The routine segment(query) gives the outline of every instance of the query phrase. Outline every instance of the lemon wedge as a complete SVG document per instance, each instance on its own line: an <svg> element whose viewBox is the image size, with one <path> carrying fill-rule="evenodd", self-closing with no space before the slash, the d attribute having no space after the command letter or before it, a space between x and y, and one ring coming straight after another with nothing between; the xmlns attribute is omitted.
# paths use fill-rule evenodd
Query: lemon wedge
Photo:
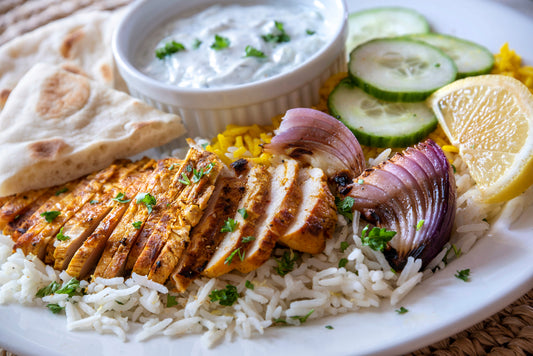
<svg viewBox="0 0 533 356"><path fill-rule="evenodd" d="M500 75L483 75L459 80L443 87L431 95L426 101L434 111L444 131L453 145L459 148L459 154L465 162L485 201L490 203L506 201L518 196L533 183L533 96L526 86L516 79Z"/></svg>

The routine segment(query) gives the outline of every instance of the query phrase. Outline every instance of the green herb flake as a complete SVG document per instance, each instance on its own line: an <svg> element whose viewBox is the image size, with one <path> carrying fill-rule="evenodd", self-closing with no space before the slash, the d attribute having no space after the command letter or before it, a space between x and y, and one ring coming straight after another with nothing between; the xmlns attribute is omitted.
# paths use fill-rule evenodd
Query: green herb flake
<svg viewBox="0 0 533 356"><path fill-rule="evenodd" d="M206 167L207 169L204 173L204 168L201 168L198 172L196 169L192 169L193 174L192 181L194 183L198 183L201 179L204 176L208 176L210 173L215 164L211 162Z"/></svg>
<svg viewBox="0 0 533 356"><path fill-rule="evenodd" d="M47 211L42 213L39 215L45 218L45 219L48 223L52 223L61 213L60 211Z"/></svg>
<svg viewBox="0 0 533 356"><path fill-rule="evenodd" d="M213 43L210 47L211 48L215 50L220 50L226 48L230 46L230 41L228 38L220 36L221 35L215 34L215 39Z"/></svg>
<svg viewBox="0 0 533 356"><path fill-rule="evenodd" d="M202 43L202 41L200 39L196 38L193 43L192 46L193 49L198 49Z"/></svg>
<svg viewBox="0 0 533 356"><path fill-rule="evenodd" d="M439 68L441 66L440 63L436 63L434 66L437 68Z"/></svg>
<svg viewBox="0 0 533 356"><path fill-rule="evenodd" d="M457 170L456 169L455 165L453 164L451 164L452 170L453 168L453 173L455 174Z"/></svg>
<svg viewBox="0 0 533 356"><path fill-rule="evenodd" d="M485 218L483 218L482 221L487 222L489 221Z"/></svg>
<svg viewBox="0 0 533 356"><path fill-rule="evenodd" d="M346 266L348 262L348 259L344 258L339 259L338 268L342 268Z"/></svg>
<svg viewBox="0 0 533 356"><path fill-rule="evenodd" d="M274 43L278 43L289 42L290 40L290 36L285 32L284 25L282 22L275 21L275 26L277 30L277 33L272 33L265 35L261 35L262 39L266 42Z"/></svg>
<svg viewBox="0 0 533 356"><path fill-rule="evenodd" d="M352 208L354 204L355 200L355 199L351 197L347 197L341 200L340 198L336 197L335 198L335 203L337 208L337 212L343 216L350 221L354 220L353 219L353 215Z"/></svg>
<svg viewBox="0 0 533 356"><path fill-rule="evenodd" d="M253 283L248 280L246 280L245 285L246 288L249 289L254 290L254 286L255 287Z"/></svg>
<svg viewBox="0 0 533 356"><path fill-rule="evenodd" d="M68 188L66 187L64 187L60 189L55 192L55 196L59 196L59 195L68 191Z"/></svg>
<svg viewBox="0 0 533 356"><path fill-rule="evenodd" d="M314 309L312 309L304 316L291 316L291 319L295 319L300 321L300 323L305 323L308 318L314 311Z"/></svg>
<svg viewBox="0 0 533 356"><path fill-rule="evenodd" d="M416 231L420 231L422 228L425 222L425 220L423 219L419 221L418 222L416 226Z"/></svg>
<svg viewBox="0 0 533 356"><path fill-rule="evenodd" d="M469 281L470 273L470 269L465 269L463 270L457 270L457 274L455 274L455 277L464 281L464 282L468 282Z"/></svg>
<svg viewBox="0 0 533 356"><path fill-rule="evenodd" d="M146 207L148 211L148 213L152 213L153 209L153 208L157 203L156 198L150 194L148 193L138 193L136 197L136 203L138 204L143 203Z"/></svg>
<svg viewBox="0 0 533 356"><path fill-rule="evenodd" d="M132 200L130 199L126 199L126 197L124 193L121 192L117 194L117 195L113 200L117 201L119 203L126 204L124 203L128 203Z"/></svg>
<svg viewBox="0 0 533 356"><path fill-rule="evenodd" d="M234 304L239 297L239 295L235 286L228 284L225 289L218 290L216 289L211 292L209 296L211 302L217 302L223 306L230 306Z"/></svg>
<svg viewBox="0 0 533 356"><path fill-rule="evenodd" d="M61 227L59 232L56 236L56 239L60 241L65 241L70 239L70 237L66 235L63 234L63 227Z"/></svg>
<svg viewBox="0 0 533 356"><path fill-rule="evenodd" d="M235 255L238 255L241 261L243 261L245 257L245 251L243 251L242 252L241 247L238 247L225 259L224 264L231 264L233 259Z"/></svg>
<svg viewBox="0 0 533 356"><path fill-rule="evenodd" d="M455 256L458 257L462 254L462 253L461 249L459 249L453 244L452 243L451 247L454 252Z"/></svg>
<svg viewBox="0 0 533 356"><path fill-rule="evenodd" d="M308 29L306 31L307 36L308 35L312 35L316 34L316 31L315 31Z"/></svg>
<svg viewBox="0 0 533 356"><path fill-rule="evenodd" d="M361 240L363 244L368 246L372 249L376 251L383 251L390 240L396 235L396 231L387 231L386 228L382 228L374 227L369 232L369 224L362 230L361 236Z"/></svg>
<svg viewBox="0 0 533 356"><path fill-rule="evenodd" d="M356 182L361 185L364 184L364 180L362 179L360 179Z"/></svg>
<svg viewBox="0 0 533 356"><path fill-rule="evenodd" d="M140 229L143 223L142 221L135 221L137 222L133 222L132 225L135 229Z"/></svg>
<svg viewBox="0 0 533 356"><path fill-rule="evenodd" d="M248 214L246 208L241 208L237 210L240 215L241 215L243 219L247 219L248 218Z"/></svg>
<svg viewBox="0 0 533 356"><path fill-rule="evenodd" d="M38 291L36 294L36 297L42 298L49 295L53 294L60 288L60 284L55 281L54 281L47 285L47 286L40 289Z"/></svg>
<svg viewBox="0 0 533 356"><path fill-rule="evenodd" d="M182 172L181 177L183 178L179 179L179 182L185 185L190 185L191 183L188 177L185 173L186 172Z"/></svg>
<svg viewBox="0 0 533 356"><path fill-rule="evenodd" d="M392 273L397 274L397 271L393 268L391 266L390 270Z"/></svg>
<svg viewBox="0 0 533 356"><path fill-rule="evenodd" d="M57 304L47 304L46 306L52 313L57 314L61 312L64 308L65 307L62 307Z"/></svg>
<svg viewBox="0 0 533 356"><path fill-rule="evenodd" d="M248 237L244 237L242 240L242 243L248 243L255 240L256 238L253 236L246 236Z"/></svg>
<svg viewBox="0 0 533 356"><path fill-rule="evenodd" d="M276 324L280 324L287 325L287 321L286 320L282 318L277 318L279 319L273 319L273 323Z"/></svg>
<svg viewBox="0 0 533 356"><path fill-rule="evenodd" d="M175 168L175 164L171 164L168 169L171 170L173 170Z"/></svg>
<svg viewBox="0 0 533 356"><path fill-rule="evenodd" d="M334 328L334 327L330 325L326 325L325 328L329 330L333 330Z"/></svg>
<svg viewBox="0 0 533 356"><path fill-rule="evenodd" d="M156 49L155 53L157 58L160 59L164 59L165 57L186 49L184 45L173 40L173 41L168 42L162 47Z"/></svg>
<svg viewBox="0 0 533 356"><path fill-rule="evenodd" d="M209 144L210 143L206 142L201 145L204 150L206 150L209 145Z"/></svg>
<svg viewBox="0 0 533 356"><path fill-rule="evenodd" d="M169 308L178 305L178 303L176 299L176 296L173 296L169 294L167 294L167 296L166 307Z"/></svg>
<svg viewBox="0 0 533 356"><path fill-rule="evenodd" d="M59 294L68 294L70 298L71 297L74 296L77 292L77 290L80 286L80 281L75 278L73 278L54 293Z"/></svg>
<svg viewBox="0 0 533 356"><path fill-rule="evenodd" d="M349 243L346 241L342 241L340 244L340 250L341 252L345 252L345 250L349 247Z"/></svg>
<svg viewBox="0 0 533 356"><path fill-rule="evenodd" d="M400 308L395 310L398 314L404 314L408 312L408 309L407 309L402 306Z"/></svg>
<svg viewBox="0 0 533 356"><path fill-rule="evenodd" d="M99 203L99 201L97 200L91 200L90 203L92 205Z"/></svg>
<svg viewBox="0 0 533 356"><path fill-rule="evenodd" d="M221 228L220 232L233 232L238 224L234 219L230 218L228 218L224 223L223 227Z"/></svg>
<svg viewBox="0 0 533 356"><path fill-rule="evenodd" d="M283 255L280 259L275 259L277 263L277 267L275 267L276 272L281 276L285 276L288 273L294 269L294 265L295 261L299 258L299 255L291 250L289 253L289 251L285 251Z"/></svg>
<svg viewBox="0 0 533 356"><path fill-rule="evenodd" d="M253 47L254 46L247 45L245 49L245 57L251 57L262 58L266 58L266 55L261 51Z"/></svg>
<svg viewBox="0 0 533 356"><path fill-rule="evenodd" d="M189 173L193 171L193 168L190 164L186 166L187 173L188 171Z"/></svg>
<svg viewBox="0 0 533 356"><path fill-rule="evenodd" d="M115 300L116 303L120 305L124 305L124 303L118 300Z"/></svg>

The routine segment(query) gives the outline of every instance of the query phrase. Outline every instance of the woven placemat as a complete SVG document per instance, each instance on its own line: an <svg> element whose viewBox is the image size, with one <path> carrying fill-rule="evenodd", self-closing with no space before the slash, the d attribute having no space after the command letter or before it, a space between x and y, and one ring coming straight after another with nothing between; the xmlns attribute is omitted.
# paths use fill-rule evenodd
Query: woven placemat
<svg viewBox="0 0 533 356"><path fill-rule="evenodd" d="M428 355L449 356L502 355L504 356L526 355L533 355L533 288L525 295L498 313L466 330L441 341L411 353L410 356ZM119 8L131 2L131 0L0 0L0 45L17 36L37 28L50 22L73 14L78 12L94 10L111 10ZM8 351L0 348L0 356L16 356Z"/></svg>

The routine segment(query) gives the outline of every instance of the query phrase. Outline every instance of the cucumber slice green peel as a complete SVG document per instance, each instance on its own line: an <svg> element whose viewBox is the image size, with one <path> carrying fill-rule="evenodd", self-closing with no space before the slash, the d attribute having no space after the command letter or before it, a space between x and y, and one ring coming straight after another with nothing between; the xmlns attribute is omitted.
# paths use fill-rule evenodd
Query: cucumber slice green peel
<svg viewBox="0 0 533 356"><path fill-rule="evenodd" d="M351 53L348 67L350 75L355 83L366 92L382 100L393 101L411 102L422 101L439 88L455 80L457 73L457 68L453 60L443 52L437 48L420 41L411 40L404 37L396 37L371 40L355 48Z"/></svg>
<svg viewBox="0 0 533 356"><path fill-rule="evenodd" d="M328 100L328 106L330 114L342 122L354 133L360 144L376 147L404 147L416 144L423 139L437 127L438 122L432 110L424 102L412 103L388 102L377 99L369 95L353 84L350 78L345 78L332 91Z"/></svg>
<svg viewBox="0 0 533 356"><path fill-rule="evenodd" d="M476 43L466 40L458 38L453 36L433 33L421 34L407 35L406 38L422 41L438 48L448 55L455 62L458 71L457 75L457 79L472 76L486 74L490 73L494 64L494 56L488 49Z"/></svg>
<svg viewBox="0 0 533 356"><path fill-rule="evenodd" d="M429 23L423 15L411 9L402 7L378 7L351 13L348 18L349 31L346 43L347 53L350 53L354 48L363 43L375 38L394 37L410 34L423 33L428 33L430 29Z"/></svg>

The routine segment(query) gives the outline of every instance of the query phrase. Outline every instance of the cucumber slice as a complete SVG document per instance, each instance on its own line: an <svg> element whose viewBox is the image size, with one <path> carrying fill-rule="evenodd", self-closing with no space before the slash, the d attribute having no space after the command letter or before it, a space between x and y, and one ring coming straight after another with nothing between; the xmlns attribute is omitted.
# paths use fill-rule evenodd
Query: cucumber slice
<svg viewBox="0 0 533 356"><path fill-rule="evenodd" d="M430 31L430 27L425 17L413 10L401 7L382 7L380 8L374 8L351 13L348 18L348 23L349 31L346 43L346 49L348 54L356 47L361 44L375 38L393 37L410 34L422 33L426 33Z"/></svg>
<svg viewBox="0 0 533 356"><path fill-rule="evenodd" d="M327 100L330 113L346 125L356 136L360 144L377 147L406 147L417 143L424 138L437 127L438 122L432 110L424 102L412 103L388 102L377 99L369 95L356 86L348 79L343 79L334 89Z"/></svg>
<svg viewBox="0 0 533 356"><path fill-rule="evenodd" d="M421 34L409 35L406 37L416 40L422 41L440 49L454 60L458 71L457 78L461 78L469 76L489 74L494 64L494 57L490 51L486 48L473 42L448 35L429 33L426 34Z"/></svg>
<svg viewBox="0 0 533 356"><path fill-rule="evenodd" d="M404 37L396 37L371 40L359 46L350 53L349 72L356 84L368 93L382 100L412 102L424 100L433 92L443 86L455 80L457 72L456 66L452 59L439 49L423 42L411 40Z"/></svg>

